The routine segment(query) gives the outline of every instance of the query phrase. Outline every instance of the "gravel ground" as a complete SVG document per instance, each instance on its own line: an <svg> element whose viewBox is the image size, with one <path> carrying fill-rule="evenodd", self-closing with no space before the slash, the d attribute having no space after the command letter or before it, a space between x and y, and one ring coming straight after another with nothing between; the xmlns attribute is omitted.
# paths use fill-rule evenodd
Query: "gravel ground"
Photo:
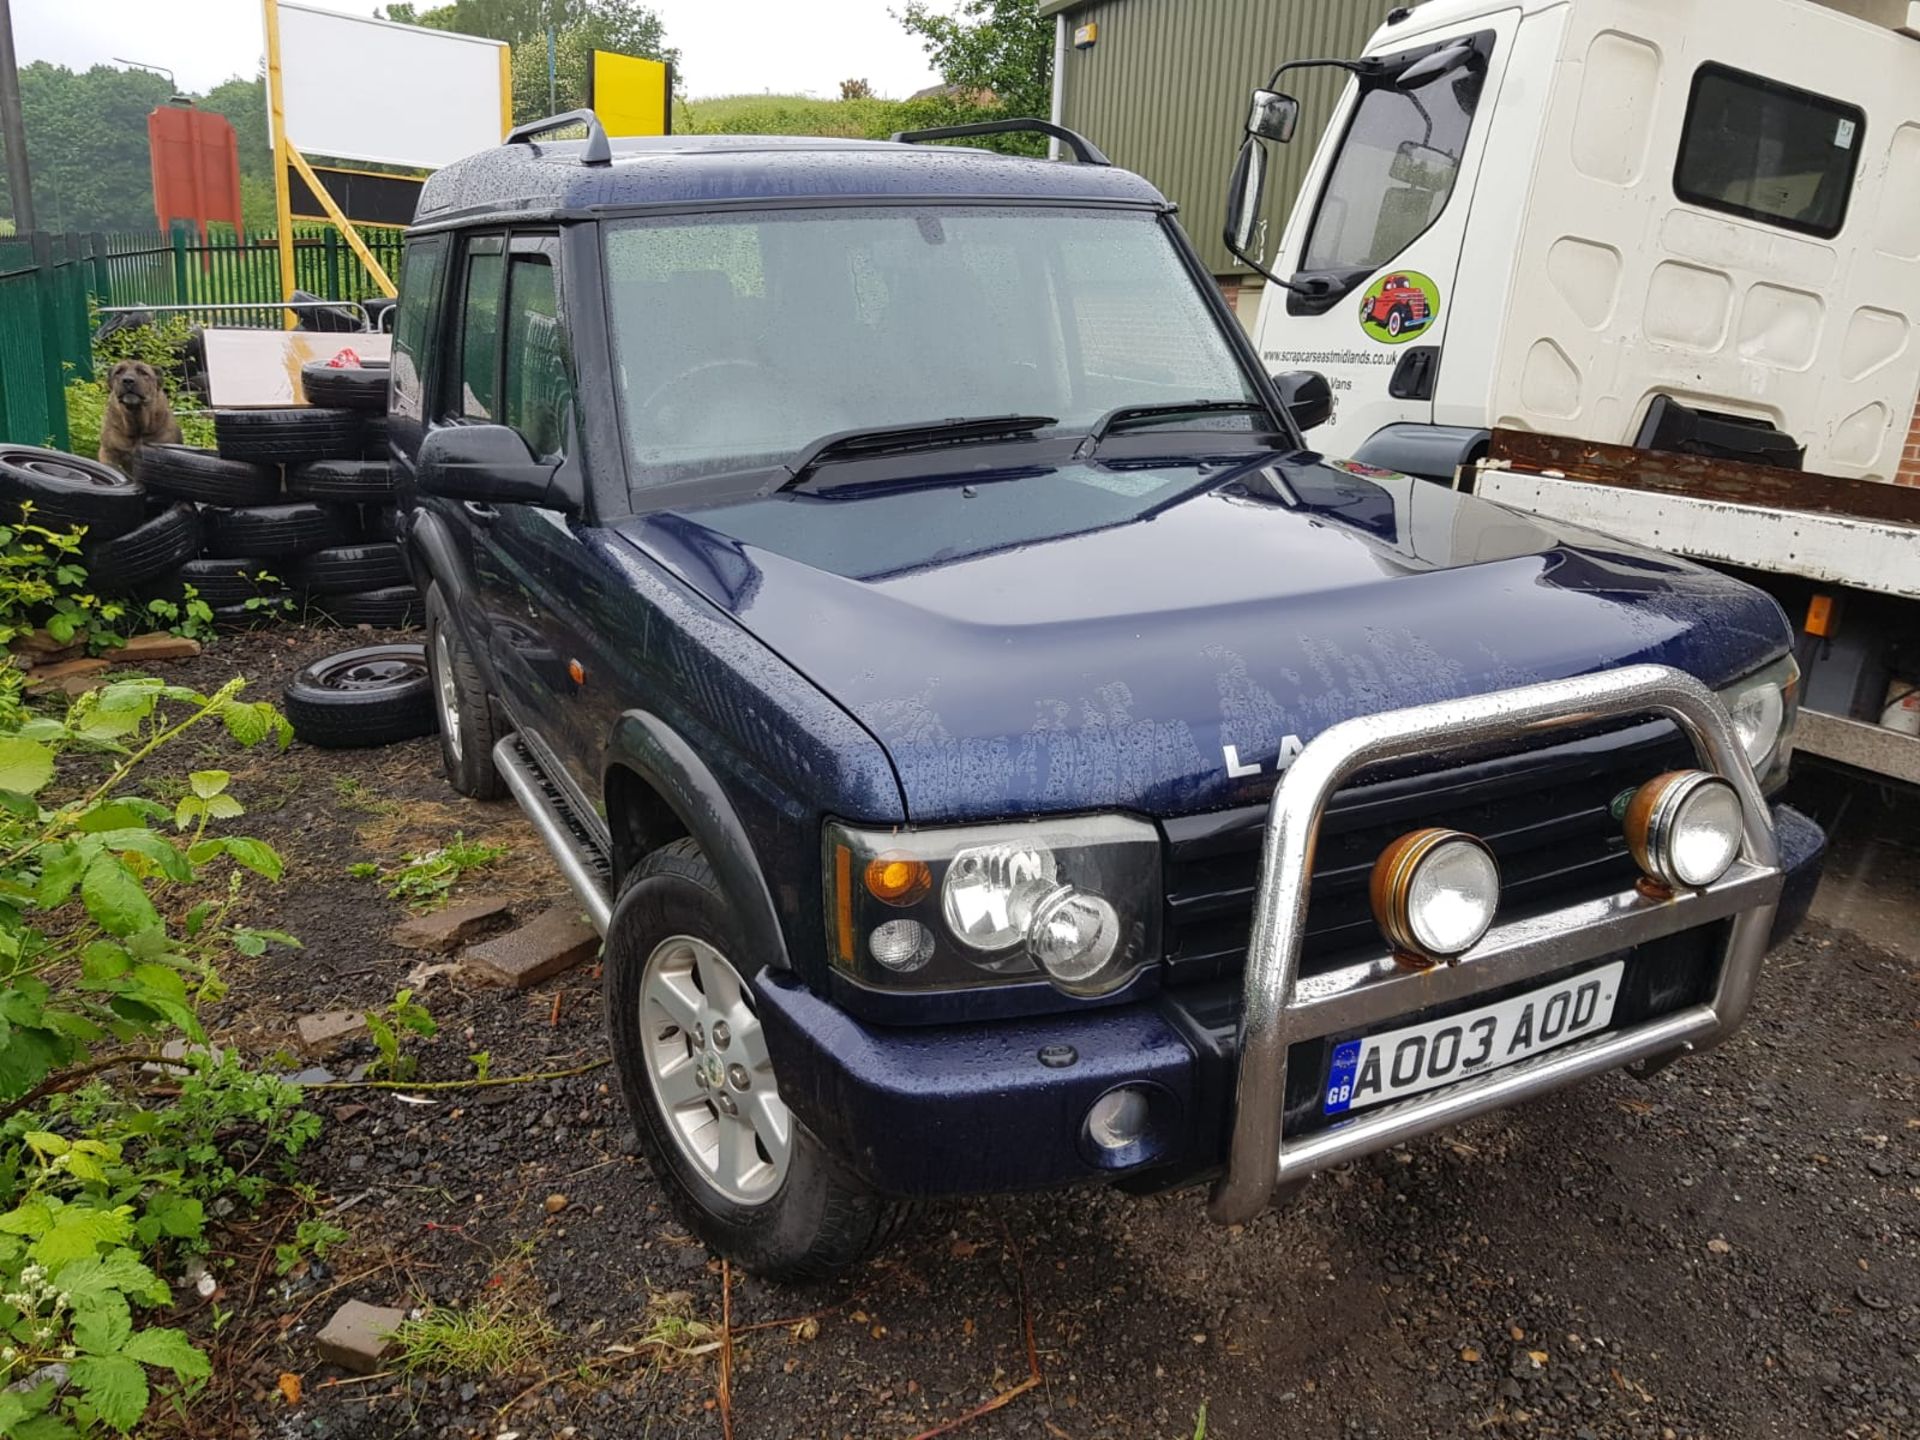
<svg viewBox="0 0 1920 1440"><path fill-rule="evenodd" d="M607 1071L408 1104L383 1091L331 1092L320 1104L330 1125L302 1169L353 1239L282 1281L259 1258L293 1218L290 1205L227 1234L214 1388L191 1430L202 1436L721 1437L716 1328L728 1304L734 1336L729 1416L739 1439L913 1437L1027 1381L1029 1323L1040 1379L959 1432L971 1437L1191 1437L1204 1404L1207 1436L1876 1437L1920 1434L1920 947L1887 948L1818 921L1773 956L1748 1028L1722 1049L1642 1083L1617 1074L1319 1177L1293 1207L1227 1231L1206 1224L1199 1192L1139 1201L1095 1190L939 1206L855 1277L808 1293L728 1275L675 1225L641 1162ZM384 939L405 912L343 869L465 832L511 845L513 856L467 888L517 898L526 914L562 894L530 831L509 806L466 803L443 786L430 741L368 753L294 752L235 765L249 829L288 851L291 877L259 910L307 941L239 978L219 1020L225 1038L266 1050L300 1012L381 1003L420 961ZM489 1051L494 1076L585 1066L605 1056L596 973L582 968L523 996L436 974L423 987L442 1032L419 1052L426 1080L470 1076L469 1054ZM345 1298L400 1305L485 1306L551 1330L511 1373L391 1375L353 1382L315 1357L313 1333ZM205 682L241 670L272 695L297 661L340 646L339 636L298 631L226 642L187 670ZM353 777L393 808L382 814L342 798L335 777ZM1882 866L1916 868L1916 851L1893 844ZM371 1052L350 1050L326 1062L341 1074ZM289 1405L280 1376L300 1376L303 1398Z"/></svg>

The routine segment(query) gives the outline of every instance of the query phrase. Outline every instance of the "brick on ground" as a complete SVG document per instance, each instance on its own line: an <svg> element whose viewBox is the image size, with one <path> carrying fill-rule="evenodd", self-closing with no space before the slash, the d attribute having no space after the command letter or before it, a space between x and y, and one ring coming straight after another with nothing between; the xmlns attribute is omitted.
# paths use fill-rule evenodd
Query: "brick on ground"
<svg viewBox="0 0 1920 1440"><path fill-rule="evenodd" d="M121 662L193 658L201 653L201 645L193 639L164 632L147 632L130 638L113 658Z"/></svg>
<svg viewBox="0 0 1920 1440"><path fill-rule="evenodd" d="M402 948L440 953L448 953L484 933L498 920L510 914L511 901L496 897L484 897L437 912L410 917L396 928L391 939Z"/></svg>
<svg viewBox="0 0 1920 1440"><path fill-rule="evenodd" d="M525 989L591 958L599 949L600 937L569 905L553 907L521 927L466 949L461 960L481 982Z"/></svg>
<svg viewBox="0 0 1920 1440"><path fill-rule="evenodd" d="M316 1348L323 1359L359 1374L370 1374L377 1370L390 1343L390 1336L405 1319L404 1312L394 1308L371 1305L351 1299L340 1307L316 1337Z"/></svg>
<svg viewBox="0 0 1920 1440"><path fill-rule="evenodd" d="M58 688L70 695L77 695L94 687L99 676L110 668L111 662L103 657L64 660L51 665L37 666L30 672L28 684L36 690Z"/></svg>
<svg viewBox="0 0 1920 1440"><path fill-rule="evenodd" d="M365 1032L367 1028L364 1013L352 1010L337 1010L301 1016L296 1020L296 1031L301 1049L308 1054L322 1054Z"/></svg>

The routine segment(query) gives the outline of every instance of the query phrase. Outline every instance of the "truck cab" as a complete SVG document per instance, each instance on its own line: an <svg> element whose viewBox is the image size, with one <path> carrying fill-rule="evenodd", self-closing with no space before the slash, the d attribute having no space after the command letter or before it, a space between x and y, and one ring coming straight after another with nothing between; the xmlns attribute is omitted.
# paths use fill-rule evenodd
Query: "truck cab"
<svg viewBox="0 0 1920 1440"><path fill-rule="evenodd" d="M406 555L424 592L444 772L468 796L514 796L602 934L608 1040L641 1147L686 1224L723 1255L773 1276L822 1276L855 1263L921 1198L1107 1183L1142 1192L1209 1183L1211 1217L1240 1223L1329 1165L1626 1063L1647 1074L1739 1026L1770 946L1804 914L1824 846L1818 827L1777 801L1797 694L1789 630L1776 604L1750 586L1643 548L1564 533L1472 496L1306 449L1294 414L1317 419L1326 396L1275 385L1156 190L1070 131L1024 119L864 142L736 136L612 141L589 111L530 126L428 180L402 268L388 419ZM1053 134L1077 159L1058 163L948 145L1014 127Z"/></svg>
<svg viewBox="0 0 1920 1440"><path fill-rule="evenodd" d="M1287 58L1265 91L1280 99L1285 71L1328 62L1353 71L1276 245L1255 229L1228 238L1271 276L1253 332L1268 368L1320 370L1332 383L1336 411L1314 438L1331 453L1368 455L1376 445L1399 467L1445 480L1500 427L1640 448L1700 447L1844 478L1892 481L1900 466L1920 379L1920 123L1920 49L1905 4L1803 0L1520 0L1432 0L1394 13L1356 59ZM1273 125L1248 133L1248 147L1277 143Z"/></svg>
<svg viewBox="0 0 1920 1440"><path fill-rule="evenodd" d="M1910 440L1920 376L1920 12L1902 0L1436 0L1391 14L1357 58L1288 57L1253 99L1229 205L1228 246L1269 278L1253 333L1265 366L1319 374L1334 404L1312 440L1329 452L1470 489L1536 515L1727 566L1765 586L1795 619L1804 695L1801 748L1822 761L1920 787L1920 472ZM1260 222L1267 146L1290 142L1299 107L1281 88L1289 70L1332 65L1351 75L1276 245Z"/></svg>

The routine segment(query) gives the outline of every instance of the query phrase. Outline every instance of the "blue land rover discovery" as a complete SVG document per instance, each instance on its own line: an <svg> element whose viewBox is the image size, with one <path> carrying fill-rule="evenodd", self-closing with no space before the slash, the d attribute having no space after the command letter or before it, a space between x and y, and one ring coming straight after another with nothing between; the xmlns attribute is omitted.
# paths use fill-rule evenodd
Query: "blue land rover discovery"
<svg viewBox="0 0 1920 1440"><path fill-rule="evenodd" d="M1330 404L1316 375L1267 376L1158 192L1074 135L1038 123L1078 158L1051 162L928 143L720 137L617 140L581 111L435 174L406 243L389 406L404 542L427 602L446 774L468 796L515 795L604 936L612 1050L643 1147L690 1224L714 1249L770 1274L825 1274L860 1257L914 1198L1103 1182L1146 1191L1209 1180L1214 1219L1242 1221L1323 1168L1611 1067L1657 1068L1739 1025L1767 949L1804 914L1823 846L1816 827L1766 798L1785 776L1796 697L1789 627L1772 599L1719 573L1590 534L1569 534L1437 485L1312 453L1301 440Z"/></svg>

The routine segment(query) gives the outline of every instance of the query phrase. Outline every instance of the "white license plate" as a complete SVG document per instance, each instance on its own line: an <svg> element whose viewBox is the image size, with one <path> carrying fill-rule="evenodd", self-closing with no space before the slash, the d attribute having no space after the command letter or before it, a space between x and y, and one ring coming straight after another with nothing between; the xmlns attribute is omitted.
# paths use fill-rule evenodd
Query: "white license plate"
<svg viewBox="0 0 1920 1440"><path fill-rule="evenodd" d="M1413 1095L1504 1066L1603 1030L1611 1019L1624 969L1622 961L1471 1011L1337 1044L1324 1100L1324 1114L1336 1115Z"/></svg>

